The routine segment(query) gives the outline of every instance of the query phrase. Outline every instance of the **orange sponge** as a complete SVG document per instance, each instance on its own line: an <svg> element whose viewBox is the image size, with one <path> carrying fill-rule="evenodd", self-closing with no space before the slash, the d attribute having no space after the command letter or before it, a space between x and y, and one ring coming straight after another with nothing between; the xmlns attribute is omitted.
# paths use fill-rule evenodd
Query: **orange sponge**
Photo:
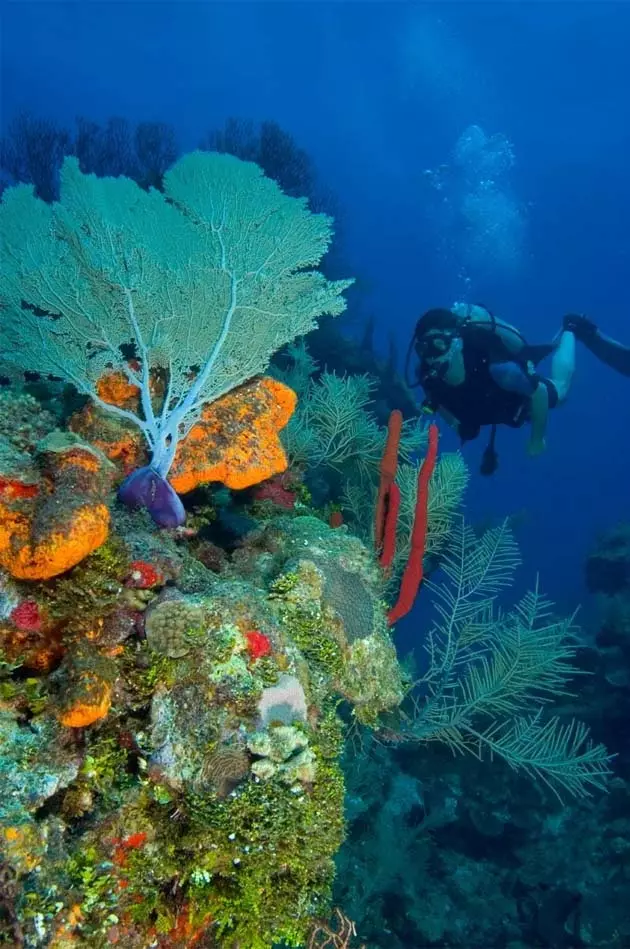
<svg viewBox="0 0 630 949"><path fill-rule="evenodd" d="M191 430L179 447L168 479L177 492L184 494L204 482L220 482L233 489L247 488L286 470L288 463L278 433L287 424L295 408L297 397L289 387L271 378L264 377L245 384L204 409L200 421Z"/></svg>
<svg viewBox="0 0 630 949"><path fill-rule="evenodd" d="M110 516L104 500L111 484L113 467L104 456L73 435L54 432L40 443L34 462L23 483L15 472L0 481L0 565L14 577L23 580L45 580L63 573L77 564L105 541L108 535Z"/></svg>

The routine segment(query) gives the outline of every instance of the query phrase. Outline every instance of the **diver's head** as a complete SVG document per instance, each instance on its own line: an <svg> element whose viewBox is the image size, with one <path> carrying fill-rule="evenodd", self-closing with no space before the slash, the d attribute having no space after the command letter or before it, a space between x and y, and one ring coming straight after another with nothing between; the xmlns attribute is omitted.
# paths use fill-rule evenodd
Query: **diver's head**
<svg viewBox="0 0 630 949"><path fill-rule="evenodd" d="M425 312L418 320L408 349L405 370L407 384L411 386L423 385L430 380L444 378L448 372L454 356L461 352L463 342L459 331L465 322L458 314L449 309L435 308ZM411 355L414 350L420 363L414 379L410 378L409 370Z"/></svg>
<svg viewBox="0 0 630 949"><path fill-rule="evenodd" d="M448 351L453 341L459 334L459 328L461 321L457 314L446 308L435 308L427 311L421 316L416 325L414 337L414 347L417 355L421 362L443 357Z"/></svg>

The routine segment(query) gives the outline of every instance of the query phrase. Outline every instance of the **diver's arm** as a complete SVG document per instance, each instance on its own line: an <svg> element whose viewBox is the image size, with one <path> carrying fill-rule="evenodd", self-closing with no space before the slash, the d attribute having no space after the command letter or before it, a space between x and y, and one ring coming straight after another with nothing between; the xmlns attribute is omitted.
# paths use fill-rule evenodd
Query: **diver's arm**
<svg viewBox="0 0 630 949"><path fill-rule="evenodd" d="M528 446L528 455L533 456L541 454L545 449L545 437L549 408L549 395L547 387L543 382L539 382L536 389L531 397L531 431Z"/></svg>

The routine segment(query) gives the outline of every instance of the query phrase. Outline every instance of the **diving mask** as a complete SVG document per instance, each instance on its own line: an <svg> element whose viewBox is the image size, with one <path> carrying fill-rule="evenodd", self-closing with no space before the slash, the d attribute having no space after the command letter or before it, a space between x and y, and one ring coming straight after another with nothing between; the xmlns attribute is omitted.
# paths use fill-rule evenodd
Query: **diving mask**
<svg viewBox="0 0 630 949"><path fill-rule="evenodd" d="M459 338L457 332L453 330L441 330L426 333L421 337L416 340L416 353L421 361L440 359L444 357L449 351L455 339Z"/></svg>
<svg viewBox="0 0 630 949"><path fill-rule="evenodd" d="M424 382L444 379L447 375L452 364L453 357L463 349L463 341L460 335L455 331L447 332L441 331L437 334L427 334L418 342L416 350L420 359L421 369L421 375Z"/></svg>

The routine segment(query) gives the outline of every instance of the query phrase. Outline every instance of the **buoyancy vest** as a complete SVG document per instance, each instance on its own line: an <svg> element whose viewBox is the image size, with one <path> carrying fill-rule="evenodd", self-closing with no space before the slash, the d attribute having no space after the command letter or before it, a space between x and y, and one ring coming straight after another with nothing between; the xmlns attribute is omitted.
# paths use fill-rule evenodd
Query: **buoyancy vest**
<svg viewBox="0 0 630 949"><path fill-rule="evenodd" d="M462 349L466 380L459 386L448 385L439 375L433 375L427 367L420 366L419 381L423 388L429 405L435 409L442 408L452 415L459 423L459 433L464 441L476 438L483 426L507 425L514 428L522 426L529 417L529 397L502 389L494 380L489 369L491 362L516 362L528 376L532 372L526 361L509 351L498 335L490 330L469 324L461 327Z"/></svg>

